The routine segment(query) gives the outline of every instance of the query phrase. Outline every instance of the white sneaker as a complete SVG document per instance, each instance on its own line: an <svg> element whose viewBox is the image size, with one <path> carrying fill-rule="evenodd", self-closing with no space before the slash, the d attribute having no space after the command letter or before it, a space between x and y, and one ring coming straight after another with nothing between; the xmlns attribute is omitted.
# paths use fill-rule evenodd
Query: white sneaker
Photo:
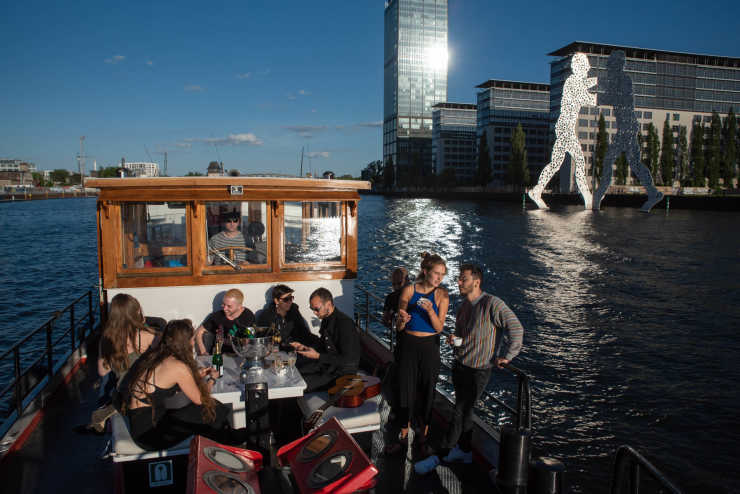
<svg viewBox="0 0 740 494"><path fill-rule="evenodd" d="M449 463L461 462L462 463L468 464L472 463L472 451L466 452L460 449L458 445L454 445L456 446L442 459L446 462Z"/></svg>
<svg viewBox="0 0 740 494"><path fill-rule="evenodd" d="M437 467L440 463L438 456L434 455L431 456L414 464L415 472L420 475L426 475Z"/></svg>

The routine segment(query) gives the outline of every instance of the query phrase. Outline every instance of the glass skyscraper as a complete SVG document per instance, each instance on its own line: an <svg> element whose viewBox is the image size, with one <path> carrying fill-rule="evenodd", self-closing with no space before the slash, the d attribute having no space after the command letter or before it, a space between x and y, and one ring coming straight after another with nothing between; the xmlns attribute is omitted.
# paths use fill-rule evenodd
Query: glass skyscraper
<svg viewBox="0 0 740 494"><path fill-rule="evenodd" d="M409 173L432 174L432 109L434 105L447 100L447 48L448 0L387 0L385 4L384 39L384 108L383 131L383 158L386 163L391 159L397 170L396 178L402 178Z"/></svg>

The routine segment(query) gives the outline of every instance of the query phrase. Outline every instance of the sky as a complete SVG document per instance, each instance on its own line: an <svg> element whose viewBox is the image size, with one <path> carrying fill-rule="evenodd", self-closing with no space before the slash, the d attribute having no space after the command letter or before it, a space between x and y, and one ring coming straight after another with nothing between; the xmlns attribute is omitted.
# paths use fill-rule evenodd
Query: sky
<svg viewBox="0 0 740 494"><path fill-rule="evenodd" d="M305 171L358 175L363 167L382 156L383 62L383 0L369 0L196 2L192 1L58 2L3 0L0 9L0 157L34 162L39 170L63 169L76 170L82 135L88 170L95 160L99 168L127 161L163 161L163 152L168 153L168 174L174 176L193 171L205 172L210 160L223 161L225 169L237 169L242 173L298 173L303 149ZM717 0L705 5L694 1L612 2L449 0L448 65L448 102L475 103L476 86L490 78L549 83L549 53L576 40L684 52L740 57L740 1Z"/></svg>

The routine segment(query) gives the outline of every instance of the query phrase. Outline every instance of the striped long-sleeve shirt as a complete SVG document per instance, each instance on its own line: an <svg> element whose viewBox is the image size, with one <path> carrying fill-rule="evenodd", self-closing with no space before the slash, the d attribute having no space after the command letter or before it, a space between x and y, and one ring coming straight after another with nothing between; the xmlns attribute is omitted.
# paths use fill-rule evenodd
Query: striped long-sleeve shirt
<svg viewBox="0 0 740 494"><path fill-rule="evenodd" d="M514 312L499 298L484 292L473 302L465 299L457 314L455 335L463 339L461 346L455 348L455 354L458 361L465 366L475 368L490 368L493 364L492 360L496 357L503 355L505 359L510 360L517 356L522 346L524 329ZM504 346L504 340L508 340L508 344Z"/></svg>

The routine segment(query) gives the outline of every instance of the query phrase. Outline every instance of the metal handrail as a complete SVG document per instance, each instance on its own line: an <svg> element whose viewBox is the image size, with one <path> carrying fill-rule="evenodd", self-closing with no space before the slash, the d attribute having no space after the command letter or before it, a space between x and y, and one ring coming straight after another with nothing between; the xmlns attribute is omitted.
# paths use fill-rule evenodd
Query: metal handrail
<svg viewBox="0 0 740 494"><path fill-rule="evenodd" d="M516 376L518 385L517 398L517 408L515 409L500 399L492 395L487 396L515 416L515 427L519 430L531 428L532 421L531 416L531 398L530 379L528 375L515 366L509 363L502 367ZM355 287L366 296L364 301L365 311L364 317L365 323L364 332L369 331L369 324L371 319L382 324L382 320L369 310L370 298L373 298L380 302L384 302L384 300L376 295L360 287ZM394 347L394 333L396 332L391 329L387 329L391 352ZM440 362L446 369L451 370L451 366L445 362ZM361 318L359 313L356 316L358 323Z"/></svg>
<svg viewBox="0 0 740 494"><path fill-rule="evenodd" d="M611 494L638 494L640 490L641 476L642 470L646 471L652 479L659 483L662 489L673 494L681 494L681 491L672 483L651 463L639 453L631 447L627 445L620 446L615 454L612 477ZM629 489L622 489L623 485L628 478Z"/></svg>
<svg viewBox="0 0 740 494"><path fill-rule="evenodd" d="M0 362L12 354L13 358L14 379L0 392L0 400L13 389L14 395L15 409L19 417L23 412L24 408L23 403L24 399L35 391L38 386L44 382L42 378L23 394L22 381L37 364L46 359L46 374L50 380L53 376L55 371L54 360L54 349L69 335L71 348L60 360L65 361L85 338L95 325L95 312L93 308L93 291L89 290L61 310L54 312L53 316L35 330L18 341L0 356ZM42 331L46 331L46 346L42 354L23 370L21 368L21 347ZM56 321L67 311L70 315L70 326L54 341L53 332ZM75 320L75 307L83 298L87 298L88 311L79 318ZM78 328L86 320L87 324L78 332Z"/></svg>

